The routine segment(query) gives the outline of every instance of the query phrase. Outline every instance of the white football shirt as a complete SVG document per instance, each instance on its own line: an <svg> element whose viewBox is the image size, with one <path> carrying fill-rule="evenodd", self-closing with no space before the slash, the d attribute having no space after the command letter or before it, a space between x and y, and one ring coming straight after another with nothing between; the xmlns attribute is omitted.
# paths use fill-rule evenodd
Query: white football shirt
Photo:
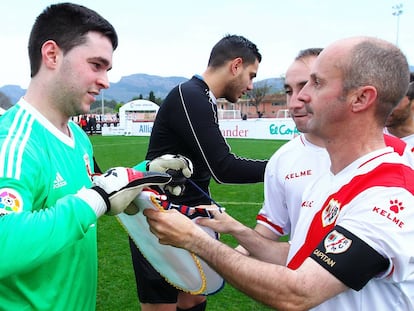
<svg viewBox="0 0 414 311"><path fill-rule="evenodd" d="M406 165L404 159L388 147L369 154L355 161L336 175L324 174L305 190L303 197L304 202L312 202L312 206L302 209L293 236L288 257L288 266L294 270L313 252L320 242L328 239L326 232L331 232L334 226L341 226L366 243L378 253L389 260L390 264L387 270L373 278L359 291L350 289L328 300L315 308L315 310L371 310L414 310L414 250L413 246L414 234L414 171ZM341 260L350 260L345 250L342 257L334 264L341 265ZM328 255L333 253L325 244L323 249ZM355 273L354 267L349 267L349 274ZM365 254L357 253L360 258Z"/></svg>
<svg viewBox="0 0 414 311"><path fill-rule="evenodd" d="M302 195L306 186L321 175L329 172L330 164L329 156L325 148L319 147L311 143L301 134L278 149L270 159L266 167L264 183L264 203L257 217L257 222L265 226L280 236L293 233L301 209L307 207L302 205Z"/></svg>

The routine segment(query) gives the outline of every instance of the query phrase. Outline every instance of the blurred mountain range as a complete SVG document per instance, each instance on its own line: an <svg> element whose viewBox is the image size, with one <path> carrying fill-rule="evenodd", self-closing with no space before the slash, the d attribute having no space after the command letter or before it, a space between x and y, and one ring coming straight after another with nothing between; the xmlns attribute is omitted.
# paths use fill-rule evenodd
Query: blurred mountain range
<svg viewBox="0 0 414 311"><path fill-rule="evenodd" d="M125 103L130 101L134 98L139 98L141 94L143 98L147 98L151 90L156 98L164 99L170 90L181 82L188 80L188 78L182 77L163 77L154 75L142 74L134 74L128 76L122 77L119 82L110 84L110 88L103 91L104 100L108 101L112 100ZM12 104L16 103L24 94L26 90L16 85L7 85L0 87L0 91L8 97ZM283 89L283 78L269 78L271 79L260 80L254 84L259 86L265 84L271 87L270 93L275 93Z"/></svg>
<svg viewBox="0 0 414 311"><path fill-rule="evenodd" d="M113 100L120 103L125 103L130 101L135 98L148 98L149 93L153 92L155 97L158 98L164 99L170 90L181 82L188 80L188 78L175 76L169 77L165 77L140 73L122 77L119 82L111 83L109 89L103 91L103 96L105 101L109 101ZM23 96L26 90L16 85L6 85L0 88L0 93L2 93L9 99L11 104L13 104L17 102L21 96ZM261 86L265 85L270 86L269 94L277 93L283 90L283 85L284 81L282 77L261 80L254 83L255 86ZM414 66L410 66L411 72L414 72Z"/></svg>

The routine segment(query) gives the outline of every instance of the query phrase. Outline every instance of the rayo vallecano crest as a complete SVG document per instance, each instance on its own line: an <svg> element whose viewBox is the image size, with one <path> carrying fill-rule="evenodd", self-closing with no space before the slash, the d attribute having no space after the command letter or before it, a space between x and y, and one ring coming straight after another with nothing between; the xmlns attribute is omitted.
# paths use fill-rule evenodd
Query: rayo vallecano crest
<svg viewBox="0 0 414 311"><path fill-rule="evenodd" d="M349 249L353 241L349 239L342 234L334 230L325 238L324 243L325 251L326 253L330 253L337 254L342 253Z"/></svg>
<svg viewBox="0 0 414 311"><path fill-rule="evenodd" d="M336 220L339 214L340 208L340 203L336 200L332 198L324 209L322 213L322 223L324 227L328 226L334 223Z"/></svg>

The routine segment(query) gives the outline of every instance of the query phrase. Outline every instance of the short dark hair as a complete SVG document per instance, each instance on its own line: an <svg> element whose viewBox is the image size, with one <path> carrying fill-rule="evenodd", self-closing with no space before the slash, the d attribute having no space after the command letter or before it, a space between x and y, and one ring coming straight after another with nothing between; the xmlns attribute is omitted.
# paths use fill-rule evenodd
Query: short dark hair
<svg viewBox="0 0 414 311"><path fill-rule="evenodd" d="M118 39L117 34L114 28L109 22L96 12L90 9L80 5L69 3L52 4L48 7L37 17L30 34L28 49L31 69L31 77L35 76L40 68L41 60L41 48L44 43L49 40L55 41L58 46L66 53L76 46L85 43L88 32L93 31L100 32L110 40L114 50L118 47Z"/></svg>
<svg viewBox="0 0 414 311"><path fill-rule="evenodd" d="M234 35L226 35L214 46L211 52L208 64L209 67L218 67L223 65L226 61L232 60L236 58L241 57L244 63L247 65L255 63L256 59L260 64L262 57L258 50L257 46L246 38L242 36Z"/></svg>
<svg viewBox="0 0 414 311"><path fill-rule="evenodd" d="M414 99L414 81L413 81L409 83L408 89L406 95L410 101Z"/></svg>
<svg viewBox="0 0 414 311"><path fill-rule="evenodd" d="M316 57L321 53L323 49L321 48L306 48L308 49L304 49L300 51L299 51L298 55L295 57L295 61L297 61L310 56L314 56Z"/></svg>

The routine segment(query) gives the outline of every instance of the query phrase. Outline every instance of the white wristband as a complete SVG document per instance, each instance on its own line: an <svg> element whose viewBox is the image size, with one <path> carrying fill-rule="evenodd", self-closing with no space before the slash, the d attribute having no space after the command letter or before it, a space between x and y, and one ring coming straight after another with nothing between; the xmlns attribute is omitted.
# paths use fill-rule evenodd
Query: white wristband
<svg viewBox="0 0 414 311"><path fill-rule="evenodd" d="M92 189L88 189L84 187L83 187L74 195L85 201L94 211L98 218L103 215L107 211L107 207L105 202L101 195L96 191Z"/></svg>

